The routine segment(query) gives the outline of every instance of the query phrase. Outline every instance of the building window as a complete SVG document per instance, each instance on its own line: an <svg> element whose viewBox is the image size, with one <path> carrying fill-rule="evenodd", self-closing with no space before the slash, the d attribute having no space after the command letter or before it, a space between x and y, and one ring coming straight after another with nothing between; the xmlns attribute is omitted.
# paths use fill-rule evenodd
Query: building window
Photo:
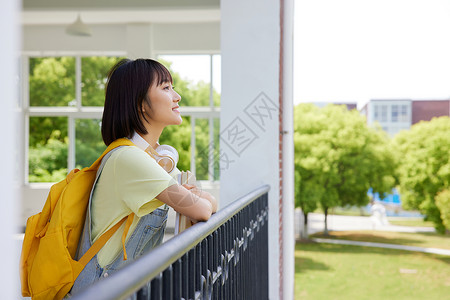
<svg viewBox="0 0 450 300"><path fill-rule="evenodd" d="M25 182L53 182L62 180L70 169L88 167L106 148L101 137L100 128L104 99L104 89L108 70L124 55L94 56L41 56L23 55L23 61L24 87L23 108L26 122L25 143L28 147L26 154L26 167Z"/></svg>
<svg viewBox="0 0 450 300"><path fill-rule="evenodd" d="M386 105L381 105L381 114L380 121L383 122L387 122L388 120L388 106Z"/></svg>
<svg viewBox="0 0 450 300"><path fill-rule="evenodd" d="M380 111L379 113L380 107L378 105L374 105L374 120L375 120L379 121Z"/></svg>
<svg viewBox="0 0 450 300"><path fill-rule="evenodd" d="M394 122L398 122L399 108L399 106L397 105L392 105L391 110L391 121Z"/></svg>
<svg viewBox="0 0 450 300"><path fill-rule="evenodd" d="M408 106L406 105L402 105L400 106L399 121L402 122L407 122L408 120Z"/></svg>

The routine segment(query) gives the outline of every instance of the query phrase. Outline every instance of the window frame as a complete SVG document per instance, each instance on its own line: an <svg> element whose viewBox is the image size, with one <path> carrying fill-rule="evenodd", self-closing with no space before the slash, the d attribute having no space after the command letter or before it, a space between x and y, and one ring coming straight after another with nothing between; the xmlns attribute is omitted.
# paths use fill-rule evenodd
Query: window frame
<svg viewBox="0 0 450 300"><path fill-rule="evenodd" d="M21 54L20 60L21 62L21 91L18 104L23 117L22 135L24 139L24 145L22 155L24 160L21 177L24 184L31 186L37 186L50 183L39 183L29 182L29 159L30 117L67 117L68 121L68 137L69 141L68 148L67 169L71 170L75 168L75 133L76 129L75 124L76 119L101 119L103 112L103 106L83 106L81 96L81 86L82 80L81 60L83 57L102 56L115 57L122 56L127 57L127 53L123 51L91 51L87 52L73 51L26 51ZM64 56L75 57L75 106L30 106L29 71L30 59L36 57L62 57ZM208 182L219 182L214 177L214 151L214 127L215 119L220 120L220 106L214 106L213 95L214 83L213 56L222 54L218 51L198 52L191 53L183 52L162 51L154 54L155 59L160 55L208 55L210 58L210 83L209 106L193 107L181 107L181 112L183 116L189 116L191 119L191 149L195 149L195 125L196 119L208 119L209 124L208 175ZM196 174L195 156L195 151L191 151L191 173Z"/></svg>
<svg viewBox="0 0 450 300"><path fill-rule="evenodd" d="M399 105L397 104L393 104L391 107L391 122L397 123L398 121L399 123Z"/></svg>
<svg viewBox="0 0 450 300"><path fill-rule="evenodd" d="M21 95L19 103L23 116L23 126L22 131L24 139L24 154L23 152L24 161L22 181L25 185L41 185L44 183L29 183L29 140L30 134L29 129L30 117L67 117L68 121L68 137L69 141L68 148L67 169L71 170L75 168L75 130L75 119L101 119L103 112L103 106L83 106L81 97L82 81L81 58L86 57L104 56L111 57L120 57L128 55L123 51L100 51L78 52L56 51L40 51L38 52L28 51L21 54ZM75 57L75 106L30 106L29 69L29 65L30 59L38 57Z"/></svg>

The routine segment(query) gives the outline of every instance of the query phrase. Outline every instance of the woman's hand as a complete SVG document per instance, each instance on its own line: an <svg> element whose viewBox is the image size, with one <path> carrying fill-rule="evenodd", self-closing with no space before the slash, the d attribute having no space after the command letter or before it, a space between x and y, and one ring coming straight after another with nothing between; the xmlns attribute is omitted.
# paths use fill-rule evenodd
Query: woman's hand
<svg viewBox="0 0 450 300"><path fill-rule="evenodd" d="M192 193L198 196L207 200L211 203L212 209L212 213L215 213L217 210L217 201L214 196L209 193L197 188L197 186L190 184L183 184L183 188L184 187Z"/></svg>
<svg viewBox="0 0 450 300"><path fill-rule="evenodd" d="M214 198L209 193L203 192L194 186L190 185L181 185L175 184L170 186L160 193L156 198L170 206L176 211L183 215L188 217L193 220L200 221L205 221L209 219L212 213L217 210L217 203ZM209 199L210 195L214 201Z"/></svg>

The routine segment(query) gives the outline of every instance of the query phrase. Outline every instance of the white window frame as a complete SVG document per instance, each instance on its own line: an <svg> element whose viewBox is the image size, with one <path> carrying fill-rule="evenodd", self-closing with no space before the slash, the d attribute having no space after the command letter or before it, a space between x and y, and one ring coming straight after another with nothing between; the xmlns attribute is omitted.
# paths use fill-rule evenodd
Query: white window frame
<svg viewBox="0 0 450 300"><path fill-rule="evenodd" d="M68 117L68 137L69 141L68 152L68 160L67 164L68 170L75 168L75 119L101 119L103 112L103 106L82 106L81 91L81 57L104 56L109 56L114 57L121 56L126 57L128 53L120 51L91 51L87 52L69 51L28 51L21 54L21 92L20 103L24 121L22 129L24 140L24 149L23 153L24 161L22 181L27 185L31 186L36 185L42 185L42 183L29 183L29 123L30 117ZM72 106L30 106L29 91L29 59L36 57L62 57L64 56L75 57L75 97L76 104ZM210 55L210 97L209 106L195 107L181 107L181 111L182 115L191 117L191 149L195 149L195 123L196 119L209 119L209 129L208 182L217 182L214 178L214 119L220 119L220 107L214 106L213 97L213 55L220 55L220 52L197 52L193 53L179 52L159 52L154 56L165 55ZM191 152L191 162L190 171L196 174L195 157L195 150Z"/></svg>
<svg viewBox="0 0 450 300"><path fill-rule="evenodd" d="M399 114L400 120L400 122L407 122L409 118L408 107L408 105L403 104L401 105L400 106Z"/></svg>
<svg viewBox="0 0 450 300"><path fill-rule="evenodd" d="M402 105L394 104L391 107L391 122L395 123L399 122L400 105L401 106Z"/></svg>
<svg viewBox="0 0 450 300"><path fill-rule="evenodd" d="M25 185L41 185L41 183L29 183L29 123L30 117L68 117L68 137L69 141L68 150L68 159L67 166L69 171L75 168L75 119L102 119L103 106L82 106L81 91L81 57L104 56L115 57L122 56L126 57L127 53L122 51L80 52L56 51L40 51L38 52L23 52L21 56L22 63L21 65L22 85L21 101L24 124L23 125L24 149L24 154L23 181ZM73 106L30 106L29 91L29 60L36 57L75 57L75 98L76 104Z"/></svg>

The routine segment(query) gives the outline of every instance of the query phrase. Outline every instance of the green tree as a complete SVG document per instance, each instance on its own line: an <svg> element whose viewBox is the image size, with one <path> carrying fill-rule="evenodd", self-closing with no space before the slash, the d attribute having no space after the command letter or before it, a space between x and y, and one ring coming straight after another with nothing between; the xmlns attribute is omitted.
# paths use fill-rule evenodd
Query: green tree
<svg viewBox="0 0 450 300"><path fill-rule="evenodd" d="M30 117L29 130L29 182L36 182L57 181L63 179L67 170L68 128L68 117ZM73 106L75 102L75 57L44 57L44 58L30 58L30 73L29 77L30 93L30 106ZM115 57L84 57L82 61L82 100L84 105L104 105L104 85L109 68L121 58ZM100 155L104 148L99 129L99 121L91 120L76 120L76 161L77 167L87 167ZM49 164L50 158L54 162Z"/></svg>
<svg viewBox="0 0 450 300"><path fill-rule="evenodd" d="M120 59L123 57L101 57L95 56L93 57L83 57L81 61L82 79L81 77L82 87L81 93L82 99L82 106L103 106L105 98L105 88L107 80L107 75L112 66Z"/></svg>
<svg viewBox="0 0 450 300"><path fill-rule="evenodd" d="M436 197L439 193L450 187L450 117L440 117L434 118L430 121L422 121L412 126L410 130L401 132L396 135L394 139L396 149L401 157L401 165L399 170L400 178L400 190L404 207L408 209L417 209L426 215L426 219L433 222L437 231L441 233L445 233L445 228L441 215L441 210L436 204Z"/></svg>
<svg viewBox="0 0 450 300"><path fill-rule="evenodd" d="M367 126L364 118L356 110L348 111L345 106L330 105L320 108L312 104L301 104L295 107L295 131L294 135L296 184L296 205L302 209L305 222L307 226L307 214L313 211L319 206L323 209L325 216L325 233L327 233L327 218L329 209L336 206L343 206L352 205L361 206L367 204L369 200L367 192L370 187L381 194L389 192L395 185L396 158L388 151L389 141L387 135L379 129L372 128Z"/></svg>
<svg viewBox="0 0 450 300"><path fill-rule="evenodd" d="M439 210L440 210L441 218L445 227L447 231L450 230L450 189L446 189L440 192L439 192L435 198L436 200L436 204Z"/></svg>

